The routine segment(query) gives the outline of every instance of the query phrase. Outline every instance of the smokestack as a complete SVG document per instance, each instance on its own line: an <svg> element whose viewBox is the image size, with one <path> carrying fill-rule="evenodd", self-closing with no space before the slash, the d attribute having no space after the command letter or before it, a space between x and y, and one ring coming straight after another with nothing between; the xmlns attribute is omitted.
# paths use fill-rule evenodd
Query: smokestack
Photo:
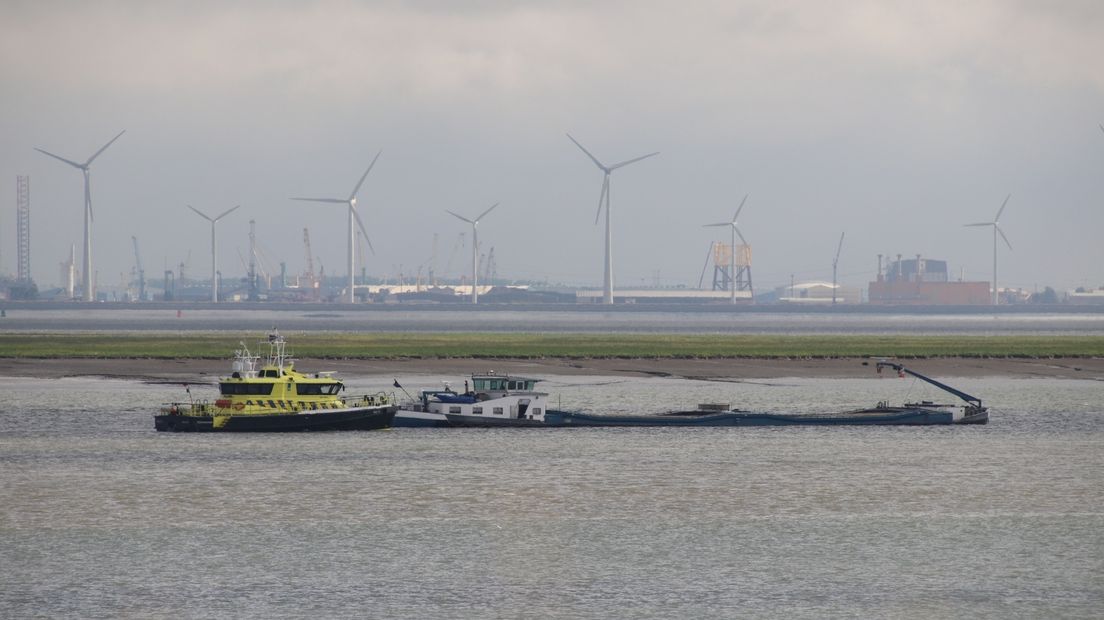
<svg viewBox="0 0 1104 620"><path fill-rule="evenodd" d="M915 277L917 282L921 282L923 279L923 270L921 258L921 254L918 253L916 256L916 264Z"/></svg>

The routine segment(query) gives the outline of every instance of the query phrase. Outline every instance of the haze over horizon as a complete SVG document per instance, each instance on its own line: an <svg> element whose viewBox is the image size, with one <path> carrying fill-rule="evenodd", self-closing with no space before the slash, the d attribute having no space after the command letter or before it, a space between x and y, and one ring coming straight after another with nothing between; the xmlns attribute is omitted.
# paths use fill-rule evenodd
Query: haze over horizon
<svg viewBox="0 0 1104 620"><path fill-rule="evenodd" d="M711 241L728 241L728 231L702 225L729 220L744 194L750 194L739 228L753 247L753 277L758 291L800 280L828 280L840 233L846 231L839 271L841 284L861 288L874 277L878 253L948 260L953 277L989 281L992 273L992 232L963 224L989 221L1011 193L1001 224L1015 251L1001 244L999 286L1066 289L1104 285L1104 62L1104 5L1093 1L851 2L834 5L806 1L674 2L424 2L143 3L14 2L0 22L0 273L15 272L15 176L31 176L32 269L40 288L58 283L58 264L83 243L81 174L33 148L83 161L124 128L127 132L93 165L93 259L101 287L116 285L134 264L131 234L138 237L148 279L188 258L195 278L209 273L210 225L185 206L216 214L243 205L219 224L219 268L227 278L243 273L250 218L272 269L285 260L292 275L305 269L302 229L310 228L314 254L331 276L345 275L347 215L343 206L292 202L292 196L346 196L380 148L383 152L360 192L357 208L376 250L365 258L368 274L379 277L428 269L434 233L439 233L438 274L456 276L470 271L470 250L450 254L465 225L445 211L474 214L501 203L478 229L485 251L494 246L499 277L601 287L604 227L594 223L603 174L564 136L567 131L607 165L659 150L660 154L615 173L611 191L616 288L660 284L696 286Z"/></svg>

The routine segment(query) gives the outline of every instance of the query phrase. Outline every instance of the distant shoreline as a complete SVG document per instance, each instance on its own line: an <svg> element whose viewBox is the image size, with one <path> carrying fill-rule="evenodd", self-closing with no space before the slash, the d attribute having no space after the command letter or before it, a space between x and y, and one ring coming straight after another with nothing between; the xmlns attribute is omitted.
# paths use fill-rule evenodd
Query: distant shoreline
<svg viewBox="0 0 1104 620"><path fill-rule="evenodd" d="M589 359L546 357L537 359L505 358L338 359L301 359L296 365L305 371L334 371L343 377L374 376L402 378L429 375L463 376L489 370L535 376L665 376L690 379L729 380L793 377L806 378L859 378L876 376L872 360L864 358L800 359L713 358L709 359ZM69 377L103 377L154 382L210 382L229 372L229 361L204 359L52 358L48 359L0 358L0 377L28 377L50 379ZM1104 381L1104 358L980 358L934 357L923 359L902 360L905 365L924 374L940 377L1060 378Z"/></svg>

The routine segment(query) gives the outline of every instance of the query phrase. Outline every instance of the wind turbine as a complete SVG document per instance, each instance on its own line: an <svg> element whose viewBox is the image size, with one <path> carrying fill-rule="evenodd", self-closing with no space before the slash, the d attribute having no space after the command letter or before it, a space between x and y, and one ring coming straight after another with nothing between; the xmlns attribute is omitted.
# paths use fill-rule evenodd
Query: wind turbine
<svg viewBox="0 0 1104 620"><path fill-rule="evenodd" d="M1010 198L1011 194L1009 194L998 211L993 221L968 224L964 225L970 227L989 226L993 226L993 266L992 305L998 305L997 282L997 235L999 234L1011 251L1012 246L999 226L999 219L1005 208Z"/></svg>
<svg viewBox="0 0 1104 620"><path fill-rule="evenodd" d="M604 204L606 211L605 261L604 286L604 303L613 304L612 234L611 229L610 189L610 175L614 170L639 161L660 154L655 152L608 166L602 163L569 134L565 135L594 162L596 166L604 172L604 178L597 211L595 223L597 225Z"/></svg>
<svg viewBox="0 0 1104 620"><path fill-rule="evenodd" d="M478 281L478 248L477 229L479 222L500 203L496 203L473 220L469 219L449 210L447 212L457 218L471 224L472 228L472 293L471 297L473 305L478 302L478 293L477 289Z"/></svg>
<svg viewBox="0 0 1104 620"><path fill-rule="evenodd" d="M344 199L336 198L310 198L296 197L291 200L343 204L348 205L348 247L347 252L348 274L348 286L347 303L355 303L355 232L358 225L370 249L374 256L374 248L371 243L365 227L356 210L357 194L363 183L382 152L382 149L376 155L348 197Z"/></svg>
<svg viewBox="0 0 1104 620"><path fill-rule="evenodd" d="M123 130L97 151L82 164L70 160L36 147L35 150L54 158L82 171L84 179L84 249L82 278L83 295L84 301L93 302L91 229L93 218L90 184L90 164L126 131Z"/></svg>
<svg viewBox="0 0 1104 620"><path fill-rule="evenodd" d="M704 225L703 227L731 227L730 265L729 280L732 304L736 304L736 287L735 282L736 277L735 240L737 235L745 245L749 245L739 230L737 220L746 202L748 195L746 194L737 209L731 221Z"/></svg>
<svg viewBox="0 0 1104 620"><path fill-rule="evenodd" d="M844 238L845 232L842 232L838 246L836 255L833 261L833 297L832 304L836 305L837 279L837 270L838 262Z"/></svg>
<svg viewBox="0 0 1104 620"><path fill-rule="evenodd" d="M218 303L218 293L219 285L217 277L217 257L216 234L216 226L217 222L230 213L240 207L240 205L231 208L214 218L208 216L191 205L187 205L187 207L211 223L211 239L212 273L211 280L212 284L211 295L211 299L212 303Z"/></svg>

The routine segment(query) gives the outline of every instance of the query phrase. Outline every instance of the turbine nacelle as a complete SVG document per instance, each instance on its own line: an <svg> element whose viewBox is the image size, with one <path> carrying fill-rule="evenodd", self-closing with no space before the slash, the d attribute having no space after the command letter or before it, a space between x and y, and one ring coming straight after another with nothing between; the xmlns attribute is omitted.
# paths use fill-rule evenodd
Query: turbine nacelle
<svg viewBox="0 0 1104 620"><path fill-rule="evenodd" d="M737 209L731 221L703 225L703 227L731 227L733 231L741 240L745 245L749 245L739 229L737 220L750 194L746 194Z"/></svg>

